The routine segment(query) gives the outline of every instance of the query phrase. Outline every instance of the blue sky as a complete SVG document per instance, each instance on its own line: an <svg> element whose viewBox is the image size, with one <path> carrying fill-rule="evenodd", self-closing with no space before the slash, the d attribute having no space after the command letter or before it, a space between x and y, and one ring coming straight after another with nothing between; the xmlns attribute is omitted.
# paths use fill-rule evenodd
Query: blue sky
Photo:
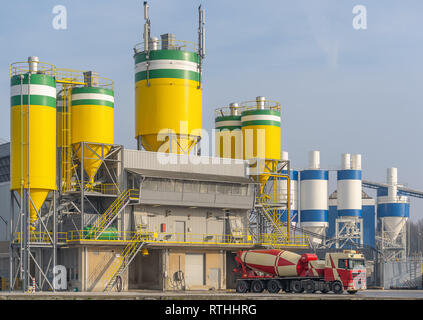
<svg viewBox="0 0 423 320"><path fill-rule="evenodd" d="M307 166L308 150L320 150L322 167L339 168L341 153L362 153L364 179L385 182L387 167L398 167L399 181L410 187L423 190L423 151L420 145L423 96L422 84L423 64L423 21L420 16L423 6L422 1L306 0L289 1L149 0L153 36L172 31L178 39L192 41L197 40L197 7L201 3L206 10L206 57L204 64L203 127L209 131L214 127L213 110L232 102L251 100L260 94L282 103L282 149L288 150L294 167L302 168ZM25 60L29 55L38 55L42 61L50 62L59 67L94 70L115 81L115 142L123 144L128 148L135 148L134 129L134 98L133 45L141 41L143 22L142 0L119 1L81 0L44 1L15 0L2 3L0 15L0 73L0 101L7 111L9 104L9 66L12 62ZM352 27L353 7L360 4L367 7L367 30L356 30ZM52 10L55 5L64 5L67 9L67 30L55 30L52 26L53 15ZM0 139L9 140L9 111L0 118ZM411 200L413 219L423 217L423 200Z"/></svg>

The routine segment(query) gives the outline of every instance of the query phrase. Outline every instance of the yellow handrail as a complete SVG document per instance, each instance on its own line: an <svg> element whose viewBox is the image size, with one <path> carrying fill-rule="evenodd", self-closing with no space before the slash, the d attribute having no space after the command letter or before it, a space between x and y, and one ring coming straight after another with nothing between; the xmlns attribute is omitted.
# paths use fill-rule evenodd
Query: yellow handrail
<svg viewBox="0 0 423 320"><path fill-rule="evenodd" d="M131 240L131 241L124 249L122 253L118 258L118 262L107 272L105 277L104 288L107 289L113 279L117 274L120 268L125 266L136 251L137 247L137 245L140 245L141 238L139 237L139 233L136 233Z"/></svg>

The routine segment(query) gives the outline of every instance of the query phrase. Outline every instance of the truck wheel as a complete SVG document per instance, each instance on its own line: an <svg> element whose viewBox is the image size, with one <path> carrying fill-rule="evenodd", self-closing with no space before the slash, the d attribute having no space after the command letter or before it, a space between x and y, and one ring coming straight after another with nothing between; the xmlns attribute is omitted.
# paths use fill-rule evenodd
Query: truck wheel
<svg viewBox="0 0 423 320"><path fill-rule="evenodd" d="M247 281L241 280L237 282L236 287L236 292L239 293L246 293L249 289L249 283Z"/></svg>
<svg viewBox="0 0 423 320"><path fill-rule="evenodd" d="M302 287L301 282L297 280L295 280L291 282L291 288L294 293L301 293L305 290Z"/></svg>
<svg viewBox="0 0 423 320"><path fill-rule="evenodd" d="M343 286L341 282L337 281L332 284L332 291L336 294L342 294L343 292Z"/></svg>
<svg viewBox="0 0 423 320"><path fill-rule="evenodd" d="M306 282L304 288L305 286L305 292L308 293L314 293L316 291L315 288L315 284L313 280L311 280Z"/></svg>
<svg viewBox="0 0 423 320"><path fill-rule="evenodd" d="M354 290L346 291L350 294L354 294L358 291Z"/></svg>
<svg viewBox="0 0 423 320"><path fill-rule="evenodd" d="M263 292L264 288L263 282L260 280L254 280L251 285L251 291L255 293L259 293Z"/></svg>
<svg viewBox="0 0 423 320"><path fill-rule="evenodd" d="M321 286L322 289L321 290L320 289L321 293L325 294L329 292L330 290L330 286L329 284L325 282L326 283L322 283Z"/></svg>
<svg viewBox="0 0 423 320"><path fill-rule="evenodd" d="M291 293L292 291L291 287L291 283L289 281L287 282L283 282L282 285L282 290L286 292L287 293Z"/></svg>
<svg viewBox="0 0 423 320"><path fill-rule="evenodd" d="M273 279L269 281L268 281L267 285L267 289L269 293L278 293L280 290L280 284L278 280Z"/></svg>

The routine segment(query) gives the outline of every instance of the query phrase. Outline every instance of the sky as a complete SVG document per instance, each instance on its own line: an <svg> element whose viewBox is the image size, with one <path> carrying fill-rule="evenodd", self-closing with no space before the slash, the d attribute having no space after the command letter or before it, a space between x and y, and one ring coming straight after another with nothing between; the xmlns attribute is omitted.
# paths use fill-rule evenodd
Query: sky
<svg viewBox="0 0 423 320"><path fill-rule="evenodd" d="M334 170L340 167L342 153L362 153L363 179L385 183L387 167L398 167L399 182L411 188L423 190L423 150L420 145L423 110L422 76L423 72L423 18L423 1L308 0L286 1L270 0L257 1L245 0L149 0L152 35L159 37L163 33L175 33L177 39L196 42L198 23L197 8L200 3L206 10L206 55L203 68L203 128L207 130L214 128L214 110L230 103L251 100L260 95L280 102L282 106L282 149L288 151L292 166L299 169L307 167L309 150L321 150L321 167ZM115 143L122 144L127 148L137 148L134 136L134 75L133 46L142 41L143 19L142 1L70 0L40 1L16 0L2 3L0 15L0 74L0 101L5 110L0 118L0 140L10 141L9 108L10 100L9 65L14 62L26 60L28 56L34 55L61 68L96 71L115 82ZM365 6L367 13L367 30L353 28L353 8L358 5ZM67 17L66 29L55 30L52 23L56 15L52 9L57 5L65 5ZM411 199L411 220L423 218L423 200ZM336 188L335 176L331 174L330 193Z"/></svg>

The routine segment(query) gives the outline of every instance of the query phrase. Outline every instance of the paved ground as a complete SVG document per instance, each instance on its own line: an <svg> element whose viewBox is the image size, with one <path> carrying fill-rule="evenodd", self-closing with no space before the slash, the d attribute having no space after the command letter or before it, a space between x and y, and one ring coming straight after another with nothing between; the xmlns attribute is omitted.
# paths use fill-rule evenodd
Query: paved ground
<svg viewBox="0 0 423 320"><path fill-rule="evenodd" d="M351 295L346 293L341 295L329 294L289 294L285 293L271 294L267 293L257 294L250 293L246 294L239 294L232 292L216 291L218 292L202 291L178 292L169 292L142 290L128 292L114 293L106 294L102 292L91 293L81 292L55 292L57 293L48 292L29 294L2 292L0 290L0 300L36 300L40 299L45 300L102 300L106 299L119 300L217 300L423 300L423 290L368 290Z"/></svg>

